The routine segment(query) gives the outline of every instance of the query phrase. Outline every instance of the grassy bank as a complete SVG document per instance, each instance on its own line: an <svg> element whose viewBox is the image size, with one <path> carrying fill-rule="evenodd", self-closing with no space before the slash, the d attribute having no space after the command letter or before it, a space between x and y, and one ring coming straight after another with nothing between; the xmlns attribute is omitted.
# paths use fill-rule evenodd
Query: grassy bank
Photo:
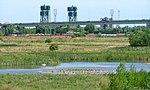
<svg viewBox="0 0 150 90"><path fill-rule="evenodd" d="M12 37L0 37L2 40L0 43L0 66L4 66L11 65L13 66L18 65L36 65L34 66L40 65L44 63L48 65L56 65L62 62L78 62L82 61L91 62L108 62L106 61L113 62L142 62L149 63L150 61L150 47L130 47L129 45L128 38L126 37L85 37L75 38L60 36L51 37L45 36L36 36L16 37L10 36ZM52 44L54 44L58 45L59 49L60 50L54 51L50 51L48 47ZM52 43L45 43L46 38L52 38Z"/></svg>
<svg viewBox="0 0 150 90"><path fill-rule="evenodd" d="M0 75L1 80L0 81L0 89L3 90L63 90L61 89L68 90L91 90L100 89L99 82L100 84L100 79L104 78L105 77L105 79L108 79L107 77L103 76L95 75ZM106 82L107 84L107 81L105 80Z"/></svg>
<svg viewBox="0 0 150 90"><path fill-rule="evenodd" d="M147 73L142 71L137 73L133 71L127 72L122 70L117 73L118 74L106 75L51 75L47 74L41 75L37 74L31 75L8 75L10 74L4 75L0 75L1 80L0 81L0 90L149 90L150 88L150 83L149 79L150 77L150 73Z"/></svg>

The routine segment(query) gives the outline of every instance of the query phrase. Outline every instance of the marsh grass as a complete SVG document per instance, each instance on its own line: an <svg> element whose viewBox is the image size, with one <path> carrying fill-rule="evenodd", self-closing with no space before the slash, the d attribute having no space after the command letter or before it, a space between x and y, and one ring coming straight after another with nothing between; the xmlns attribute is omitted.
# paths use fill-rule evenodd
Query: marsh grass
<svg viewBox="0 0 150 90"><path fill-rule="evenodd" d="M47 65L51 65L51 63L56 62L58 63L63 62L90 62L128 62L150 62L150 47L130 47L129 45L128 38L126 37L79 37L75 38L58 36L54 37L53 35L52 37L46 36L29 36L27 37L1 37L4 41L0 46L0 65L41 65L42 63L46 63ZM51 51L49 50L49 46L54 44L59 46L59 50L55 51ZM45 43L46 38L50 38L54 41L50 44Z"/></svg>
<svg viewBox="0 0 150 90"><path fill-rule="evenodd" d="M103 85L104 87L104 84L99 84L102 79L103 78L107 78L107 76L93 75L46 75L38 75L34 74L36 75L0 75L0 78L2 78L0 82L1 82L0 85L1 86L0 88L1 90L13 87L11 88L16 88L16 90L63 90L94 90L101 89L101 86L99 85ZM106 81L105 83L107 83Z"/></svg>
<svg viewBox="0 0 150 90"><path fill-rule="evenodd" d="M136 72L132 69L130 71L126 71L123 66L119 69L116 74L98 75L79 74L74 74L70 75L66 74L53 75L49 74L35 74L29 75L31 74L25 75L12 75L8 74L4 75L0 75L1 80L0 81L0 90L13 90L11 89L18 90L149 90L150 88L150 80L149 82L150 73L144 71Z"/></svg>

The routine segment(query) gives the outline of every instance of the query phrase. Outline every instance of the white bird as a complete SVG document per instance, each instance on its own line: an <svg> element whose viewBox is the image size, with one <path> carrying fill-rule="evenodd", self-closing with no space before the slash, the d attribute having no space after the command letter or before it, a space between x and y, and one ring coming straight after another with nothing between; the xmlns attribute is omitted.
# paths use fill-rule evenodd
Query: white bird
<svg viewBox="0 0 150 90"><path fill-rule="evenodd" d="M46 64L42 64L42 66L46 66Z"/></svg>

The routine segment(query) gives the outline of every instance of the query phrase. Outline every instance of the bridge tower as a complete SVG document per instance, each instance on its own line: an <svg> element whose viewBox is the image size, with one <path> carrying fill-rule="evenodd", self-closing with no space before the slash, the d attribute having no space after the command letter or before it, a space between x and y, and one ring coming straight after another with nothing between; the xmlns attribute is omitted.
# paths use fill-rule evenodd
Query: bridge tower
<svg viewBox="0 0 150 90"><path fill-rule="evenodd" d="M77 7L73 6L67 8L68 14L69 22L76 22L77 20Z"/></svg>
<svg viewBox="0 0 150 90"><path fill-rule="evenodd" d="M50 6L49 5L45 5L45 4L39 8L41 9L40 13L40 21L41 23L45 23L50 22Z"/></svg>

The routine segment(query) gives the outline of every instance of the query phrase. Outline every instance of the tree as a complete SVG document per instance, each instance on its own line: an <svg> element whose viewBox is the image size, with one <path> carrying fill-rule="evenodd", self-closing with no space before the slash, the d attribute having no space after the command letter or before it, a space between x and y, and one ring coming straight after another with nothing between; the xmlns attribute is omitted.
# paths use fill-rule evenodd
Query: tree
<svg viewBox="0 0 150 90"><path fill-rule="evenodd" d="M67 25L66 30L67 32L71 29L70 25Z"/></svg>
<svg viewBox="0 0 150 90"><path fill-rule="evenodd" d="M49 26L37 25L36 28L36 33L49 34L51 33L51 28Z"/></svg>
<svg viewBox="0 0 150 90"><path fill-rule="evenodd" d="M95 29L95 26L92 24L87 24L84 29L87 33L93 33Z"/></svg>
<svg viewBox="0 0 150 90"><path fill-rule="evenodd" d="M138 30L135 32L130 34L129 38L129 42L131 46L150 46L150 30L149 29L142 31L143 30Z"/></svg>
<svg viewBox="0 0 150 90"><path fill-rule="evenodd" d="M85 33L84 28L80 27L79 23L76 27L72 28L73 32L76 32L84 34Z"/></svg>
<svg viewBox="0 0 150 90"><path fill-rule="evenodd" d="M40 33L45 34L45 27L42 25L37 25L36 28L36 33Z"/></svg>
<svg viewBox="0 0 150 90"><path fill-rule="evenodd" d="M52 28L49 26L45 26L45 34L52 34Z"/></svg>
<svg viewBox="0 0 150 90"><path fill-rule="evenodd" d="M15 25L9 24L2 26L2 31L3 31L5 35L14 33L15 30L16 32L16 27L13 26Z"/></svg>
<svg viewBox="0 0 150 90"><path fill-rule="evenodd" d="M2 29L0 29L0 35L1 37L4 33L3 34Z"/></svg>
<svg viewBox="0 0 150 90"><path fill-rule="evenodd" d="M68 28L70 27L65 27L59 26L55 28L57 34L58 33L62 34L68 32Z"/></svg>

